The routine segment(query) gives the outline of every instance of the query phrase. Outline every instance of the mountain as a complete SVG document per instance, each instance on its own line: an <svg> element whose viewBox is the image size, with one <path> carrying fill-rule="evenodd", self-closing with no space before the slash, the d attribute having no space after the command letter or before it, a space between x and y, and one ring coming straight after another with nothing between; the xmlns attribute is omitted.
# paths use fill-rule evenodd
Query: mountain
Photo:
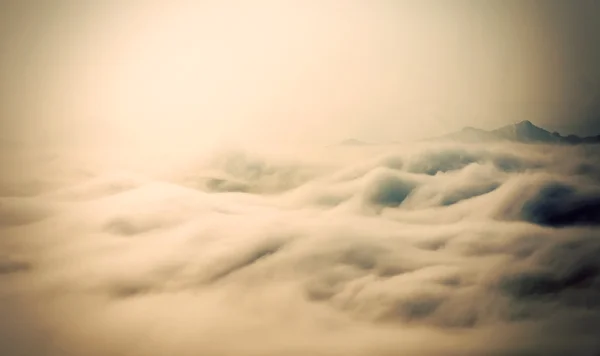
<svg viewBox="0 0 600 356"><path fill-rule="evenodd" d="M530 143L551 143L574 144L600 143L600 135L587 137L581 137L573 135L563 136L556 132L552 133L542 128L535 125L531 122L527 120L501 127L497 129L488 131L471 127L466 127L459 131L438 138L438 139L469 142L511 141L517 142Z"/></svg>
<svg viewBox="0 0 600 356"><path fill-rule="evenodd" d="M445 135L435 139L448 139L457 141L472 142L485 142L497 139L492 132L487 131L471 127L465 127L460 131Z"/></svg>
<svg viewBox="0 0 600 356"><path fill-rule="evenodd" d="M350 139L346 139L340 142L339 145L344 146L361 146L370 145L369 143L352 138L348 138Z"/></svg>

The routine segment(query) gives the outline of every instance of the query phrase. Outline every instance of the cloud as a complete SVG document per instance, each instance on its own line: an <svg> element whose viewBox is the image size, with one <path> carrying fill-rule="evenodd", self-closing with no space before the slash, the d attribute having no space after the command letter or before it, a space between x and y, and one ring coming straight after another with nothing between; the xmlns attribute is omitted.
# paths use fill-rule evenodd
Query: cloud
<svg viewBox="0 0 600 356"><path fill-rule="evenodd" d="M597 148L507 144L492 146L429 143L378 147L325 148L317 154L299 153L274 155L231 150L176 166L167 165L144 171L94 167L94 160L85 163L87 175L71 178L82 162L60 158L65 167L47 178L64 184L24 196L3 197L0 203L0 299L0 353L31 355L156 355L171 354L260 355L299 354L340 355L504 355L593 354L600 351L596 333L600 324L600 247Z"/></svg>

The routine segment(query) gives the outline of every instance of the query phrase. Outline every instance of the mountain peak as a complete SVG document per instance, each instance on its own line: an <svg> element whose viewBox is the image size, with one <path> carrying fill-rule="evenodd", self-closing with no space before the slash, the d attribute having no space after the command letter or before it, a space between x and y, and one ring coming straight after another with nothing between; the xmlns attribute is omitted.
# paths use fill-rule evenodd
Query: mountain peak
<svg viewBox="0 0 600 356"><path fill-rule="evenodd" d="M515 126L522 127L536 127L531 121L527 120L523 120L515 124Z"/></svg>
<svg viewBox="0 0 600 356"><path fill-rule="evenodd" d="M556 132L552 133L542 128L537 126L527 119L519 122L488 131L470 127L465 127L460 131L443 136L444 138L467 142L502 141L511 141L527 143L565 143L569 144L592 143L600 143L600 136L594 137L580 137L573 135L563 136Z"/></svg>
<svg viewBox="0 0 600 356"><path fill-rule="evenodd" d="M462 131L465 132L481 131L481 130L471 126L467 126L463 128Z"/></svg>
<svg viewBox="0 0 600 356"><path fill-rule="evenodd" d="M548 131L534 125L530 120L525 120L515 124L502 127L491 132L493 132L504 139L523 142L530 142L534 141L541 142L550 142L555 141L558 139Z"/></svg>

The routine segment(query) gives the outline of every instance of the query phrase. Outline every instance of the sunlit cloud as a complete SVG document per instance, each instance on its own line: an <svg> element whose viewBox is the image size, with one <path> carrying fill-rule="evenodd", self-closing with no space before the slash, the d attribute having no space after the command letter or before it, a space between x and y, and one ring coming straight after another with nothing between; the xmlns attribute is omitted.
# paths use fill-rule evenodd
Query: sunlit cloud
<svg viewBox="0 0 600 356"><path fill-rule="evenodd" d="M157 355L165 353L272 354L287 352L374 354L462 354L469 349L475 354L545 354L544 344L562 352L580 353L598 347L595 335L589 332L600 319L596 303L598 270L598 174L582 167L597 167L597 147L503 144L488 146L429 142L421 145L388 146L375 152L371 147L324 147L319 156L275 156L248 152L218 154L198 160L168 177L114 175L109 171L33 196L2 198L2 246L0 266L4 304L0 312L30 326L14 329L4 322L0 347L8 355L44 349L45 354L132 354ZM440 340L428 347L408 340ZM357 160L343 159L349 150ZM493 333L494 343L484 341ZM196 176L187 175L192 166Z"/></svg>
<svg viewBox="0 0 600 356"><path fill-rule="evenodd" d="M0 354L65 356L254 355L596 355L600 350L600 148L596 124L600 50L596 2L466 1L253 1L96 2L67 0L53 3L9 1L0 5L0 280Z"/></svg>

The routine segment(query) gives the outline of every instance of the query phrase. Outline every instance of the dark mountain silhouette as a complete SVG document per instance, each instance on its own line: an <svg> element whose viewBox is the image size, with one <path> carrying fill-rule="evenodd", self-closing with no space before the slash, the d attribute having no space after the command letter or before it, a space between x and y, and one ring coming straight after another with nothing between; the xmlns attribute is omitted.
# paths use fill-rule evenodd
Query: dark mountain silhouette
<svg viewBox="0 0 600 356"><path fill-rule="evenodd" d="M528 143L551 143L574 144L600 143L600 135L585 137L581 137L574 135L563 136L556 132L552 133L542 128L535 125L531 122L526 120L515 124L509 125L493 130L488 131L471 127L466 127L459 131L437 138L440 139L469 142L510 141Z"/></svg>

